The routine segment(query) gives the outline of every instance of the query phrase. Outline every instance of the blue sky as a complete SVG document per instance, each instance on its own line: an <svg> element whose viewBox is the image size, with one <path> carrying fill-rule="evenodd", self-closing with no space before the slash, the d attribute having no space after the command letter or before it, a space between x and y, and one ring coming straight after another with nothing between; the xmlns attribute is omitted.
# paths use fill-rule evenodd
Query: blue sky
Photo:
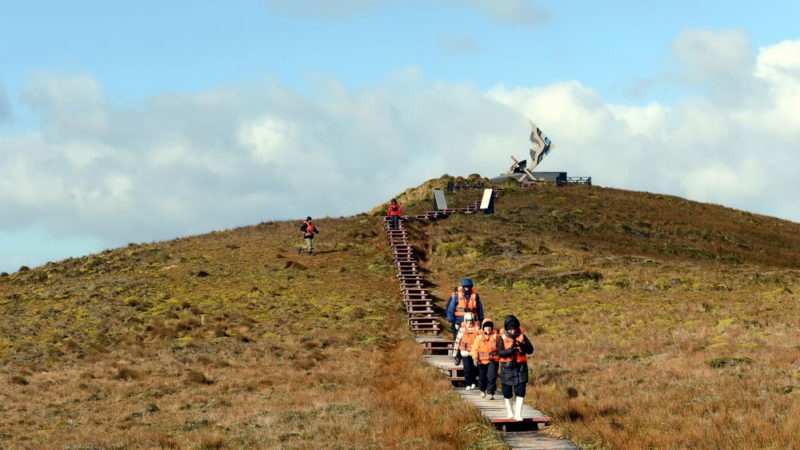
<svg viewBox="0 0 800 450"><path fill-rule="evenodd" d="M369 210L410 187L444 174L496 176L508 168L511 156L528 158L528 118L536 122L558 146L538 169L592 177L595 185L675 195L800 222L796 155L800 144L800 37L795 18L800 16L800 4L739 1L657 1L392 0L53 2L0 2L0 208L0 271L11 271L136 243L151 242L275 220L352 215Z"/></svg>

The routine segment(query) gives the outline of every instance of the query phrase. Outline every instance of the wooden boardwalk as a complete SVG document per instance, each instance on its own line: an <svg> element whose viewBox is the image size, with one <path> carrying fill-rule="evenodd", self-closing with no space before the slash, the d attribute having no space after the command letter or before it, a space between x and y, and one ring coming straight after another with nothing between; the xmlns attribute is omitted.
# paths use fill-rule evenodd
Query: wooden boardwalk
<svg viewBox="0 0 800 450"><path fill-rule="evenodd" d="M448 376L454 389L458 392L462 399L479 409L483 416L497 428L503 432L503 439L512 449L569 450L581 450L578 446L568 440L551 437L541 432L541 428L551 424L552 419L537 409L525 403L522 409L522 421L518 421L508 418L504 400L501 391L496 392L494 400L487 396L482 398L478 390L466 390L463 386L463 366L455 366L451 352L453 341L438 337L416 337L423 349L425 359L431 364L437 367L444 375Z"/></svg>
<svg viewBox="0 0 800 450"><path fill-rule="evenodd" d="M418 266L414 252L403 224L406 220L439 220L458 212L473 213L479 208L477 203L466 208L429 212L423 215L404 217L397 229L391 229L386 217L383 224L389 240L389 246L393 256L404 304L407 310L409 327L416 333L426 360L448 376L455 390L461 395L462 399L479 409L486 419L503 432L503 439L512 449L567 450L581 450L577 446L567 440L550 437L540 432L540 426L548 426L553 420L528 404L524 404L522 410L523 421L518 421L508 418L504 400L501 392L496 393L494 399L482 398L478 390L467 390L463 388L463 368L455 365L451 354L453 341L440 336L440 318L434 314L433 301L424 281L423 272Z"/></svg>
<svg viewBox="0 0 800 450"><path fill-rule="evenodd" d="M443 374L447 375L456 390L464 401L471 403L476 406L491 423L502 426L509 425L522 425L519 421L508 418L502 392L499 389L492 400L489 396L481 397L480 391L464 389L463 366L457 366L453 364L453 357L448 354L425 354L425 360L437 367ZM534 429L538 429L540 425L546 426L553 422L551 418L526 403L522 407L522 424L530 425ZM425 348L425 342L429 343L436 338L418 338Z"/></svg>
<svg viewBox="0 0 800 450"><path fill-rule="evenodd" d="M463 383L462 367L453 365L453 357L448 355L425 355L425 359L445 374L449 376L454 387L464 400L478 407L490 422L497 425L514 424L519 423L513 419L508 419L504 401L502 397L502 392L498 391L495 395L495 400L488 397L482 398L478 390L464 390ZM553 419L525 403L522 410L523 421L532 425L535 430L540 425L549 425Z"/></svg>
<svg viewBox="0 0 800 450"><path fill-rule="evenodd" d="M526 450L574 450L579 448L568 440L551 437L543 434L537 431L522 431L518 432L506 432L503 437L505 442L513 449Z"/></svg>

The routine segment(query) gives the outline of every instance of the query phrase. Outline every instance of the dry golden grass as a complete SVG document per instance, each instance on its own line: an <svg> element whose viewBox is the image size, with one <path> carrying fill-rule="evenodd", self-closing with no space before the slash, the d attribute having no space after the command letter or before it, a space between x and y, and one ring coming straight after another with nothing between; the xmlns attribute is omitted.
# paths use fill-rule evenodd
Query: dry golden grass
<svg viewBox="0 0 800 450"><path fill-rule="evenodd" d="M472 275L484 300L487 315L498 320L515 313L532 333L537 352L530 365L534 388L527 401L556 418L550 433L567 436L588 449L800 448L796 432L800 405L800 334L796 292L800 291L800 228L798 224L669 197L579 186L559 189L539 186L500 197L496 215L458 216L425 227L415 234L426 249L433 280L440 283L439 296L445 297L455 279Z"/></svg>
<svg viewBox="0 0 800 450"><path fill-rule="evenodd" d="M497 432L463 404L437 372L426 363L405 324L404 311L378 220L362 217L318 220L322 230L317 256L298 255L295 223L270 223L151 244L136 245L60 262L0 278L3 319L0 323L0 395L4 399L0 421L0 448L199 448L387 448L410 445L431 448L468 447L466 429L490 447L501 445Z"/></svg>
<svg viewBox="0 0 800 450"><path fill-rule="evenodd" d="M408 328L380 219L373 213L352 217L318 219L321 230L317 256L298 255L297 222L272 222L163 242L132 245L0 277L0 447L21 449L270 448L505 448L497 432L450 390L449 382L424 360ZM440 309L455 282L466 275L475 278L489 317L517 314L538 348L530 363L532 380L527 401L555 418L548 432L566 436L588 449L797 448L800 341L796 303L800 282L800 224L666 196L587 186L521 188L506 186L493 215L459 215L437 222L408 222L409 232ZM431 186L444 187L447 177L398 195L408 214L429 209ZM480 199L479 190L447 195L452 207Z"/></svg>

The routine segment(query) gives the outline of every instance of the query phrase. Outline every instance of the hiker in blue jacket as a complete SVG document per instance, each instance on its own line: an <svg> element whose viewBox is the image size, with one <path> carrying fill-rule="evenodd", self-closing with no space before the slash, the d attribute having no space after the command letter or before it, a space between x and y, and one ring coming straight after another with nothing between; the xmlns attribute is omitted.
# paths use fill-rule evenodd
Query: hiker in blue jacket
<svg viewBox="0 0 800 450"><path fill-rule="evenodd" d="M476 323L481 323L484 318L484 314L480 296L474 288L474 282L469 278L465 278L461 281L461 285L456 288L448 303L447 310L447 319L450 324L454 339L456 338L458 329L462 323L466 312L471 312Z"/></svg>

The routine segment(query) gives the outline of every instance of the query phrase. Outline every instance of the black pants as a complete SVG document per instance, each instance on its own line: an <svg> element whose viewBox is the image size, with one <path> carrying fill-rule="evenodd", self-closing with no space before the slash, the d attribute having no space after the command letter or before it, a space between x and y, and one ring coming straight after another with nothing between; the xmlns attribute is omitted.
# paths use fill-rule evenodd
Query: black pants
<svg viewBox="0 0 800 450"><path fill-rule="evenodd" d="M498 368L498 362L491 362L487 364L477 364L478 374L478 387L480 391L492 395L496 394L496 384Z"/></svg>
<svg viewBox="0 0 800 450"><path fill-rule="evenodd" d="M502 389L504 399L511 399L515 395L518 397L525 397L526 393L526 383L521 383L514 385L509 385L503 384Z"/></svg>
<svg viewBox="0 0 800 450"><path fill-rule="evenodd" d="M502 385L503 398L511 399L516 393L516 397L524 397L526 393L526 385L528 381L528 367L526 362L504 362L502 365L502 371L500 376Z"/></svg>
<svg viewBox="0 0 800 450"><path fill-rule="evenodd" d="M399 223L399 216L395 215L390 215L389 218L390 224L390 228L393 229L398 229Z"/></svg>

